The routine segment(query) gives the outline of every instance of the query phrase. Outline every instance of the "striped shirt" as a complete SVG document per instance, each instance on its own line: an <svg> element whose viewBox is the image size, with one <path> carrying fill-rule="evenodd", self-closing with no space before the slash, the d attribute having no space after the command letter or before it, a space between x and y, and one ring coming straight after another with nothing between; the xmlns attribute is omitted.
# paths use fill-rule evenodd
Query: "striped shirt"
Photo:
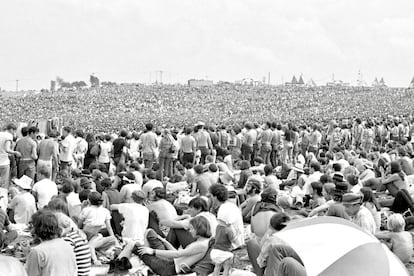
<svg viewBox="0 0 414 276"><path fill-rule="evenodd" d="M70 243L74 249L78 271L78 276L88 276L90 272L91 264L91 253L90 248L86 240L85 240L81 237L80 237L78 233L74 231L75 232L71 232L64 237L64 240Z"/></svg>

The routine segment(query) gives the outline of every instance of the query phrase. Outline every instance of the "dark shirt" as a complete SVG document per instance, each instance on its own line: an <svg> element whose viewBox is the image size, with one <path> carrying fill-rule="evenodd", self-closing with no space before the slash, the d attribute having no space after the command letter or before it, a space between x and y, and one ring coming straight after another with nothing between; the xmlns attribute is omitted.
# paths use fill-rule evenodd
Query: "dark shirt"
<svg viewBox="0 0 414 276"><path fill-rule="evenodd" d="M113 141L113 150L114 158L116 158L121 157L123 149L123 148L127 146L126 140L123 138L118 138Z"/></svg>
<svg viewBox="0 0 414 276"><path fill-rule="evenodd" d="M214 249L217 249L225 251L231 251L232 246L232 242L234 238L235 235L232 230L230 226L225 226L219 223L216 229L215 243L213 246Z"/></svg>

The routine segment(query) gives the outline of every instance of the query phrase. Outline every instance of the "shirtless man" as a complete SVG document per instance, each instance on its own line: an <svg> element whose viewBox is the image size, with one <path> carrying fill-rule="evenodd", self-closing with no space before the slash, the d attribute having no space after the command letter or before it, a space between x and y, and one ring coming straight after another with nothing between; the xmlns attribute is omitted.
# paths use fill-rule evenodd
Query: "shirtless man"
<svg viewBox="0 0 414 276"><path fill-rule="evenodd" d="M24 137L19 140L16 144L16 150L22 155L18 163L18 176L19 178L26 174L29 177L33 180L35 176L36 170L35 163L38 157L37 154L37 149L36 136L39 131L37 127L32 126L32 127L25 129L23 134L23 127L22 132Z"/></svg>
<svg viewBox="0 0 414 276"><path fill-rule="evenodd" d="M49 135L49 137L39 142L38 147L38 154L39 158L37 164L37 171L38 173L41 167L46 167L49 172L52 179L54 181L56 177L58 165L58 144L55 138L59 135L56 131L52 131Z"/></svg>

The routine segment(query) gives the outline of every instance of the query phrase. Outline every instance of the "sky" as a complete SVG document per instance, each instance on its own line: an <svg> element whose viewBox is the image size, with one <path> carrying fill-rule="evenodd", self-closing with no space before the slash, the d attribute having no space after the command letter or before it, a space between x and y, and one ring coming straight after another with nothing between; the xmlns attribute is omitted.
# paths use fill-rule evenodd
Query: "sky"
<svg viewBox="0 0 414 276"><path fill-rule="evenodd" d="M19 80L19 90L49 88L51 80L59 76L68 81L89 80L89 75L93 73L103 81L152 83L157 80L165 82L184 82L190 78L234 81L249 78L261 80L270 73L270 83L277 84L291 80L293 75L303 75L305 82L311 78L318 84L324 84L333 78L356 85L359 70L364 80L369 84L377 77L383 77L389 86L407 87L414 75L414 1L410 0L221 0L15 0L0 2L0 88L8 90L16 90L16 80Z"/></svg>

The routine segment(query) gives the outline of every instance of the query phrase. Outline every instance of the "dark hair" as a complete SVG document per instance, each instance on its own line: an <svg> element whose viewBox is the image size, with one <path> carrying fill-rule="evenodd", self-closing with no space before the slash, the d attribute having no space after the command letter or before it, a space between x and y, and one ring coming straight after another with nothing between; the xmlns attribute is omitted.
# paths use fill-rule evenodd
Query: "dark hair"
<svg viewBox="0 0 414 276"><path fill-rule="evenodd" d="M240 164L239 166L240 170L242 170L249 169L250 167L250 162L246 160L242 160L241 162L240 160Z"/></svg>
<svg viewBox="0 0 414 276"><path fill-rule="evenodd" d="M82 202L88 199L88 197L91 192L91 190L87 189L82 190L79 194L79 198L81 202Z"/></svg>
<svg viewBox="0 0 414 276"><path fill-rule="evenodd" d="M38 174L43 176L47 178L51 177L50 176L50 173L46 166L40 166L38 172Z"/></svg>
<svg viewBox="0 0 414 276"><path fill-rule="evenodd" d="M217 165L216 165L212 163L212 164L209 165L208 170L212 172L217 172L218 168L217 169Z"/></svg>
<svg viewBox="0 0 414 276"><path fill-rule="evenodd" d="M312 168L316 171L320 171L321 169L321 167L319 163L317 162L311 162L310 167L311 168Z"/></svg>
<svg viewBox="0 0 414 276"><path fill-rule="evenodd" d="M271 175L273 171L273 167L270 165L266 165L264 168L265 177L266 176Z"/></svg>
<svg viewBox="0 0 414 276"><path fill-rule="evenodd" d="M332 166L332 167L335 173L336 172L340 172L341 170L341 164L337 163L334 163Z"/></svg>
<svg viewBox="0 0 414 276"><path fill-rule="evenodd" d="M110 187L111 187L112 183L111 179L109 178L104 178L100 183L102 187L106 189Z"/></svg>
<svg viewBox="0 0 414 276"><path fill-rule="evenodd" d="M61 228L59 226L58 221L54 213L49 210L40 210L32 216L31 220L33 227L33 231L34 235L42 240L51 240L60 236L61 232Z"/></svg>
<svg viewBox="0 0 414 276"><path fill-rule="evenodd" d="M270 226L274 229L278 231L279 231L286 227L286 223L290 221L290 218L286 213L280 212L273 215L270 220Z"/></svg>
<svg viewBox="0 0 414 276"><path fill-rule="evenodd" d="M127 130L123 129L120 131L120 136L124 138L127 137L128 133Z"/></svg>
<svg viewBox="0 0 414 276"><path fill-rule="evenodd" d="M372 203L379 212L381 208L379 204L373 193L372 189L369 187L364 187L360 189L360 193L361 192L363 196L363 200L362 201L363 203L368 202Z"/></svg>
<svg viewBox="0 0 414 276"><path fill-rule="evenodd" d="M153 124L151 123L147 123L145 126L147 131L151 131L153 128Z"/></svg>
<svg viewBox="0 0 414 276"><path fill-rule="evenodd" d="M21 131L22 136L27 136L28 134L28 132L29 128L27 127L23 127L22 126Z"/></svg>
<svg viewBox="0 0 414 276"><path fill-rule="evenodd" d="M194 198L189 202L188 207L191 207L198 210L201 210L201 212L205 212L208 211L207 201L200 197L195 197L197 198Z"/></svg>
<svg viewBox="0 0 414 276"><path fill-rule="evenodd" d="M228 198L228 191L224 185L218 184L213 184L215 185L210 186L209 190L211 195L214 197L216 197L218 201L223 202L225 202Z"/></svg>
<svg viewBox="0 0 414 276"><path fill-rule="evenodd" d="M61 189L62 192L66 194L73 192L74 190L73 183L72 185L71 181L64 181L64 183Z"/></svg>
<svg viewBox="0 0 414 276"><path fill-rule="evenodd" d="M187 135L191 134L192 130L191 128L187 127L186 127L184 131L186 135Z"/></svg>
<svg viewBox="0 0 414 276"><path fill-rule="evenodd" d="M72 127L67 126L63 127L63 130L69 133L71 133L72 129L70 128Z"/></svg>
<svg viewBox="0 0 414 276"><path fill-rule="evenodd" d="M79 129L75 131L76 136L83 138L84 138L84 134L83 130Z"/></svg>
<svg viewBox="0 0 414 276"><path fill-rule="evenodd" d="M390 164L390 173L393 174L398 174L403 181L405 180L405 175L401 168L401 165L397 162L399 161L392 161Z"/></svg>
<svg viewBox="0 0 414 276"><path fill-rule="evenodd" d="M39 129L37 127L33 126L32 126L28 129L28 133L29 135L34 133L38 133L39 131Z"/></svg>
<svg viewBox="0 0 414 276"><path fill-rule="evenodd" d="M322 197L324 195L322 194L323 188L323 184L319 182L312 182L311 185L312 189L316 192L317 195Z"/></svg>
<svg viewBox="0 0 414 276"><path fill-rule="evenodd" d="M195 217L190 220L190 224L192 225L195 230L197 236L203 237L206 238L210 238L211 236L211 230L210 225L208 221L205 217L201 216L196 216L198 217Z"/></svg>
<svg viewBox="0 0 414 276"><path fill-rule="evenodd" d="M53 198L48 202L47 207L48 210L57 212L61 212L69 216L69 213L67 204L62 198L56 197L54 198Z"/></svg>
<svg viewBox="0 0 414 276"><path fill-rule="evenodd" d="M6 126L6 130L17 130L17 126L15 124L11 123L10 123Z"/></svg>
<svg viewBox="0 0 414 276"><path fill-rule="evenodd" d="M194 166L194 169L195 173L200 174L202 174L204 172L204 168L203 165L199 165L201 164Z"/></svg>
<svg viewBox="0 0 414 276"><path fill-rule="evenodd" d="M158 199L165 199L166 197L166 193L165 189L160 187L157 187L153 189L154 194L155 192L155 197Z"/></svg>

